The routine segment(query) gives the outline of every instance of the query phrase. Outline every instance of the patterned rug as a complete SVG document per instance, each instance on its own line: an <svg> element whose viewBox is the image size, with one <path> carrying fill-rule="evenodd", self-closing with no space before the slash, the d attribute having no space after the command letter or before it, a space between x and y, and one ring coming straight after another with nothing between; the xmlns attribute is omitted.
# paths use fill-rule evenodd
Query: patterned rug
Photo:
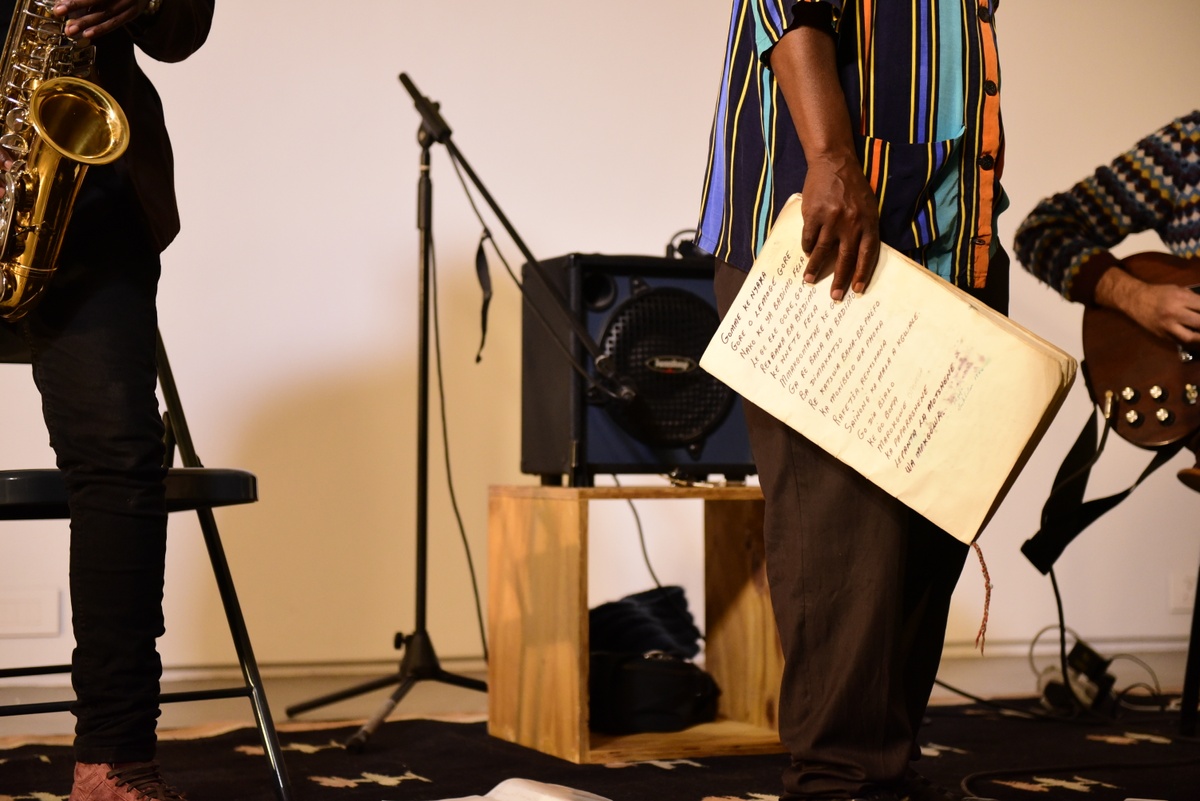
<svg viewBox="0 0 1200 801"><path fill-rule="evenodd" d="M615 801L776 801L785 757L776 755L681 759L604 765L580 766L487 736L485 723L415 719L388 722L374 734L363 753L348 753L342 744L357 730L357 724L281 725L280 733L296 801L430 801L485 793L506 778L519 777L585 790ZM926 776L947 786L965 783L972 792L1002 801L1123 801L1130 799L1200 801L1200 739L1177 737L1178 713L1145 713L1115 721L1071 721L1038 719L979 705L933 707L922 733L923 757L917 765ZM195 801L273 801L272 780L254 728L247 727L165 733L159 754L166 775ZM0 743L0 801L66 801L73 758L67 740L10 740Z"/></svg>

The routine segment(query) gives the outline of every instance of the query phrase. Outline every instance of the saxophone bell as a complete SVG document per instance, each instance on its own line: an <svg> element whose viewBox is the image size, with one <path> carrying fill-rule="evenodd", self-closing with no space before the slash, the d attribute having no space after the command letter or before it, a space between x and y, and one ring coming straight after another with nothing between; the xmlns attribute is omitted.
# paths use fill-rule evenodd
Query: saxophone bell
<svg viewBox="0 0 1200 801"><path fill-rule="evenodd" d="M39 301L53 276L73 205L89 166L109 163L120 157L128 146L129 130L125 115L113 97L92 82L74 76L59 76L41 82L28 98L28 121L34 135L26 153L13 153L18 160L5 176L5 194L0 200L0 317L11 322L21 318Z"/></svg>

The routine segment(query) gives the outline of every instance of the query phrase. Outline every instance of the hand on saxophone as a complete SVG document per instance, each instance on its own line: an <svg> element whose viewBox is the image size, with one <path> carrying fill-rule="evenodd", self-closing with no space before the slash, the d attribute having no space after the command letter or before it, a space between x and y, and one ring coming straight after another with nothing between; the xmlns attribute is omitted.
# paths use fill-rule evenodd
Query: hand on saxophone
<svg viewBox="0 0 1200 801"><path fill-rule="evenodd" d="M133 21L146 12L152 0L59 0L52 9L55 15L68 20L65 27L65 34L77 39L94 39L109 33Z"/></svg>

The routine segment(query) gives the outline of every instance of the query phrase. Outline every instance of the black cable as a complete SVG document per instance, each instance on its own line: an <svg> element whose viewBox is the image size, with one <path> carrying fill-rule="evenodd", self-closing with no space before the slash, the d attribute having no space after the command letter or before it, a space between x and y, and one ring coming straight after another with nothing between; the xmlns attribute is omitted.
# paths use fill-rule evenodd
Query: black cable
<svg viewBox="0 0 1200 801"><path fill-rule="evenodd" d="M641 551L645 565L655 586L676 612L686 626L695 627L695 621L686 605L686 599L682 607L674 602L674 598L665 593L665 589L653 568L647 547L644 529L640 516L633 499L627 497L626 501L633 515ZM696 626L699 640L706 643L706 637ZM611 474L612 479L617 487L621 486L619 479L616 474Z"/></svg>
<svg viewBox="0 0 1200 801"><path fill-rule="evenodd" d="M469 204L477 219L483 227L484 238L492 244L493 249L502 263L506 271L517 288L523 291L523 284L516 275L496 243L477 206L456 158L450 157L451 164L462 186Z"/></svg>
<svg viewBox="0 0 1200 801"><path fill-rule="evenodd" d="M1153 689L1157 695L1162 695L1161 686L1156 673L1150 665L1144 660L1132 654L1122 653L1114 654L1110 659L1110 663L1120 660L1124 660L1131 661L1143 668L1150 678L1153 683Z"/></svg>
<svg viewBox="0 0 1200 801"><path fill-rule="evenodd" d="M431 236L429 246L432 265L430 280L432 300L433 339L435 354L435 367L437 375L439 407L447 485L451 505L457 524L468 566L468 571L472 586L477 618L480 633L484 662L488 662L489 654L484 619L482 614L481 599L474 563L464 524L457 500L451 468L451 453L448 430L448 421L442 359L437 281L437 258Z"/></svg>
<svg viewBox="0 0 1200 801"><path fill-rule="evenodd" d="M1034 660L1034 655L1037 644L1043 635L1052 630L1065 630L1065 633L1069 633L1075 642L1081 641L1079 635L1072 629L1065 627L1061 625L1049 625L1042 628L1034 637L1031 641L1027 653L1027 657L1031 671L1036 678L1040 680L1045 671L1039 670Z"/></svg>
<svg viewBox="0 0 1200 801"><path fill-rule="evenodd" d="M1062 598L1053 567L1051 567L1048 572L1051 582L1054 595L1059 623L1059 652L1061 676L1068 696L1076 713L1080 711L1082 707L1076 695L1070 678L1066 646L1066 629Z"/></svg>
<svg viewBox="0 0 1200 801"><path fill-rule="evenodd" d="M935 679L935 684L978 704L1032 719L1060 720L1059 718L1037 708L1026 708L990 699L986 699L947 683L939 679Z"/></svg>
<svg viewBox="0 0 1200 801"><path fill-rule="evenodd" d="M644 563L655 586L660 592L664 589L653 567L648 552L643 524L633 499L627 497L626 502L633 515L640 548ZM618 476L613 473L612 478L617 487L621 486Z"/></svg>
<svg viewBox="0 0 1200 801"><path fill-rule="evenodd" d="M1154 709L1159 712L1166 712L1168 705L1165 697L1157 687L1142 682L1133 684L1124 688L1114 695L1114 701L1117 708L1139 711L1145 711L1149 709ZM1139 688L1147 690L1153 703L1147 704L1134 703L1125 699L1131 692Z"/></svg>
<svg viewBox="0 0 1200 801"><path fill-rule="evenodd" d="M611 400L624 402L630 400L620 391L615 391L587 371L575 356L571 349L556 332L538 304L528 301L524 284L516 275L496 242L475 202L466 180L461 171L458 159L452 155L450 160L474 214L483 228L483 240L491 243L492 248L502 263L509 277L522 295L523 307L529 309L538 319L544 327L554 345L559 349L572 369L586 382L587 386L606 396ZM564 307L561 310L572 325L577 325L581 322ZM585 333L577 332L577 340L583 343L586 348L595 344L584 339ZM603 374L601 360L602 354L592 353L598 369ZM554 288L543 278L544 287L553 293Z"/></svg>
<svg viewBox="0 0 1200 801"><path fill-rule="evenodd" d="M1026 766L977 772L964 777L960 784L961 790L969 796L987 797L985 792L972 792L971 784L985 780L1009 776L1063 773L1077 773L1089 770L1110 769L1122 771L1200 765L1200 758L1154 762L1142 762L1123 764L1110 762L1093 764ZM937 680L937 684L977 703L1039 723L1068 724L1074 726L1113 728L1113 721L1094 714L1065 717L1035 708L1025 708L981 698ZM1174 742L1200 743L1200 738L1188 737L1173 734L1170 739ZM1061 632L1066 627L1059 627ZM1121 727L1123 733L1128 733Z"/></svg>
<svg viewBox="0 0 1200 801"><path fill-rule="evenodd" d="M1066 645L1066 634L1068 630L1066 626L1062 598L1052 563L1046 571L1050 579L1054 596L1058 621L1060 675L1074 714L1085 711L1075 692L1070 676ZM1100 409L1101 413L1105 421L1096 450L1086 462L1068 476L1057 482L1049 494L1052 497L1090 470L1098 460L1105 447L1109 431L1111 430L1111 410ZM1044 506L1040 522L1043 530L1048 526L1049 502ZM1030 660L1032 666L1032 644L1031 646ZM1080 639L1075 635L1076 643Z"/></svg>
<svg viewBox="0 0 1200 801"><path fill-rule="evenodd" d="M1104 728L1113 726L1115 721L1099 715L1078 716L1068 718L1036 706L1026 707L978 696L940 680L934 680L936 684L979 705L995 709L1009 715L1024 718L1034 722L1064 724L1075 726ZM1192 742L1200 742L1200 738L1190 738L1173 734L1171 739ZM1132 709L1141 710L1145 707L1131 706Z"/></svg>
<svg viewBox="0 0 1200 801"><path fill-rule="evenodd" d="M1114 694L1115 707L1140 711L1154 707L1160 712L1166 712L1169 706L1156 673L1146 661L1132 654L1120 653L1111 657L1110 664L1119 660L1128 660L1143 668L1148 675L1152 683L1138 682L1123 688ZM1143 704L1127 701L1126 698L1134 689L1143 688L1149 692L1155 704Z"/></svg>
<svg viewBox="0 0 1200 801"><path fill-rule="evenodd" d="M1054 593L1059 621L1059 652L1060 670L1063 680L1063 685L1072 706L1069 718L1078 718L1082 716L1088 719L1102 722L1107 721L1108 717L1085 705L1077 694L1072 683L1066 647L1066 635L1069 631L1077 644L1080 640L1079 636L1065 625L1065 621L1061 595L1053 568L1048 572ZM1150 675L1154 683L1153 687L1140 683L1132 685L1114 694L1114 707L1113 720L1117 717L1115 710L1121 708L1141 710L1145 709L1150 705L1136 705L1125 701L1124 696L1133 689L1140 686L1152 691L1155 698L1164 699L1157 677L1153 670L1144 660L1130 654L1120 654L1120 658L1128 659L1141 665ZM1166 704L1164 700L1158 705L1161 712L1166 712ZM1039 632L1038 637L1052 627L1048 627Z"/></svg>
<svg viewBox="0 0 1200 801"><path fill-rule="evenodd" d="M1074 690L1070 673L1066 645L1066 634L1069 630L1077 643L1082 642L1077 634L1066 627L1061 594L1052 565L1046 571L1051 580L1058 615L1060 671L1064 687L1070 700L1075 714L1083 713L1093 715L1099 714L1084 705ZM1103 425L1095 453L1079 468L1069 476L1057 482L1051 491L1051 497L1089 471L1103 453L1109 434L1113 429L1115 412L1112 406L1113 397L1110 392L1106 405L1095 404L1103 419ZM1165 700L1155 672L1147 662L1130 654L1118 654L1110 659L1109 663L1121 658L1133 661L1145 669L1153 682L1153 688L1143 684L1134 684L1114 694L1114 718L1118 708L1144 709L1147 705L1133 705L1123 699L1132 689L1142 686L1151 691L1156 699L1160 699L1159 710L1166 712ZM1051 627L1047 627L1038 633L1030 647L1030 664L1036 675L1039 675L1033 662L1033 650L1038 638ZM1047 510L1044 506L1041 521L1043 530L1048 525ZM1135 488L1148 473L1144 473L1134 485Z"/></svg>
<svg viewBox="0 0 1200 801"><path fill-rule="evenodd" d="M973 773L963 778L960 784L961 790L969 796L986 797L986 793L972 791L971 785L976 782L1007 776L1023 776L1027 774L1070 773L1097 769L1142 770L1157 768L1187 766L1200 763L1200 758L1168 761L1121 764L1111 763L1076 765L1025 766ZM1113 721L1104 719L1097 715L1078 716L1066 718L1035 707L1027 708L979 697L937 679L937 684L978 704L996 709L1006 714L1021 717L1031 722L1101 728L1113 728ZM1200 738L1172 734L1170 739L1174 742L1200 743ZM1129 733L1121 728L1122 733Z"/></svg>
<svg viewBox="0 0 1200 801"><path fill-rule="evenodd" d="M1168 712L1168 703L1155 670L1149 663L1133 654L1119 653L1109 659L1110 664L1120 660L1128 660L1140 666L1148 675L1151 683L1137 682L1114 692L1114 708L1136 711L1155 711L1162 713ZM1072 629L1061 624L1049 625L1039 630L1030 643L1027 656L1031 671L1040 682L1049 668L1040 670L1034 660L1034 654L1038 643L1043 635L1052 630L1057 630L1069 635L1075 643L1081 642L1079 635ZM1125 699L1131 692L1140 688L1148 691L1151 703L1137 703ZM972 700L986 702L955 688L944 685L948 689ZM1049 715L1054 719L1063 719L1059 715ZM1044 689L1039 682L1039 694ZM1061 647L1059 654L1061 673ZM1117 717L1114 710L1113 718Z"/></svg>
<svg viewBox="0 0 1200 801"><path fill-rule="evenodd" d="M1057 715L1039 710L1021 709L975 696L935 679L937 684L975 702L1010 712L1015 712L1029 719L1041 722L1066 722L1073 725L1100 726L1112 725L1112 721L1086 707L1078 697L1071 682L1066 643L1068 631L1077 643L1080 636L1066 626L1062 596L1052 565L1048 571L1054 595L1058 622L1058 626L1048 626L1039 631L1030 644L1029 663L1035 675L1040 676L1034 661L1033 654L1037 641L1052 628L1057 628L1059 635L1059 667L1064 687L1072 709L1069 716ZM1200 758L1195 759L1123 764L1104 763L1100 764L1054 765L978 772L964 777L960 784L962 791L968 795L983 795L972 792L971 785L976 782L1008 776L1022 776L1028 774L1076 773L1089 770L1103 769L1144 771L1149 769L1200 765ZM1131 655L1120 655L1142 665L1154 680L1154 688L1141 684L1135 684L1115 696L1115 707L1145 709L1125 701L1125 696L1133 689L1140 686L1153 690L1156 698L1162 698L1156 675L1147 663ZM1062 481L1052 491L1052 495L1093 465L1104 448L1111 425L1111 420L1107 417L1096 454L1084 466ZM1200 742L1200 739L1173 735L1173 741Z"/></svg>

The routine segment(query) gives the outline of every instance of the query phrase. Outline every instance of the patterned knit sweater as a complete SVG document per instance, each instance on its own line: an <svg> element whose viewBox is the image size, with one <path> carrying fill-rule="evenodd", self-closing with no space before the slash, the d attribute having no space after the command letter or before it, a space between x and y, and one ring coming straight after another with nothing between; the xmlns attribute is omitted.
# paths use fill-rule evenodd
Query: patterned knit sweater
<svg viewBox="0 0 1200 801"><path fill-rule="evenodd" d="M1131 234L1153 229L1172 253L1185 258L1200 258L1200 111L1194 111L1145 138L1134 147L1068 190L1041 201L1021 224L1015 236L1015 254L1023 266L1041 280L1058 290L1068 299L1094 305L1094 287L1105 270L1121 263L1107 250Z"/></svg>

